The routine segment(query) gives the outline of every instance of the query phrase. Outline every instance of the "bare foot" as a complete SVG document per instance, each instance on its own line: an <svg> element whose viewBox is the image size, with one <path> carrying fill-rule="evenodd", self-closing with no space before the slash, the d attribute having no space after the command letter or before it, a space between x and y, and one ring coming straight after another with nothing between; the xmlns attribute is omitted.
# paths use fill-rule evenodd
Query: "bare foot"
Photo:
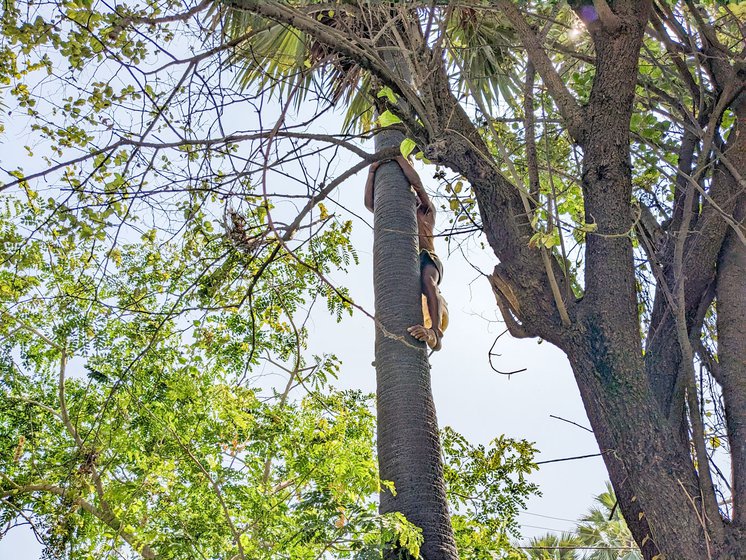
<svg viewBox="0 0 746 560"><path fill-rule="evenodd" d="M415 338L426 343L432 350L438 350L442 347L440 339L435 330L427 328L421 325L416 325L408 328L408 332Z"/></svg>

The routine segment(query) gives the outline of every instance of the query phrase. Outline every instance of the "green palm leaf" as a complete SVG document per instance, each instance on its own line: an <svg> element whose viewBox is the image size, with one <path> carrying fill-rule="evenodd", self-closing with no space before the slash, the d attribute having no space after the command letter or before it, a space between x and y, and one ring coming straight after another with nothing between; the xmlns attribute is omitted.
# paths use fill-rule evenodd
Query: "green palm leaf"
<svg viewBox="0 0 746 560"><path fill-rule="evenodd" d="M275 23L245 11L224 7L219 15L223 22L223 31L231 39L246 37L236 48L233 62L239 69L237 84L241 87L267 88L280 95L293 91L296 107L311 95L328 106L343 103L346 108L344 130L368 130L372 124L375 92L371 92L374 81L368 71L305 34L289 26ZM450 17L445 25L447 40L443 42L447 61L454 71L460 94L477 97L488 105L496 103L499 96L510 101L520 92L511 77L513 61L509 49L514 33L498 12L479 11L461 6L439 14ZM307 14L332 28L342 30L349 36L366 37L367 31L358 7L354 3L341 2L330 8L329 3L311 2L298 2Z"/></svg>
<svg viewBox="0 0 746 560"><path fill-rule="evenodd" d="M560 535L548 534L538 537L533 538L529 541L529 545L526 550L527 556L529 560L577 560L578 556L574 548L581 545L577 537L570 533L561 533Z"/></svg>
<svg viewBox="0 0 746 560"><path fill-rule="evenodd" d="M335 106L341 101L347 108L344 124L345 130L371 128L373 106L370 94L370 75L356 63L334 52L321 43L290 26L273 22L248 12L235 9L225 9L220 15L223 20L223 32L231 39L246 37L236 47L233 62L239 69L236 81L241 88L254 87L282 95L292 92L296 108L312 94L326 106ZM364 25L357 20L357 6L341 3L330 9L328 2L318 5L307 3L306 13L331 28L343 28L348 32L353 29L360 33Z"/></svg>
<svg viewBox="0 0 746 560"><path fill-rule="evenodd" d="M508 22L505 21L501 13L461 7L453 10L447 25L448 42L446 53L457 80L458 91L463 94L470 94L488 106L497 102L499 95L508 100L516 96L519 92L508 74L514 62L509 49L514 39L514 33Z"/></svg>
<svg viewBox="0 0 746 560"><path fill-rule="evenodd" d="M611 484L606 482L607 491L595 497L597 505L593 506L580 520L577 530L578 539L586 546L606 547L606 549L596 550L588 556L588 560L641 560L641 556L632 537L630 530L616 505L617 501Z"/></svg>

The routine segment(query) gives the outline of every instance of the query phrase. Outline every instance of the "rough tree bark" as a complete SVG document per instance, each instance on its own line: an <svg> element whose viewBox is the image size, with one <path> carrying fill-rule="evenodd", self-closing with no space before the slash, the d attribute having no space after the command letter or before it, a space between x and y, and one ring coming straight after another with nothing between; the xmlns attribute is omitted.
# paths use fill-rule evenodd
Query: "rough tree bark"
<svg viewBox="0 0 746 560"><path fill-rule="evenodd" d="M718 263L719 271L717 285L718 321L718 353L720 370L726 407L726 417L733 469L732 479L734 502L734 525L740 532L741 541L746 537L746 445L746 332L743 328L743 321L746 316L746 247L732 230L727 235ZM742 230L746 235L746 196L742 192L736 216Z"/></svg>
<svg viewBox="0 0 746 560"><path fill-rule="evenodd" d="M618 12L618 26L600 20L589 26L596 46L596 74L586 111L585 130L581 144L583 148L582 185L587 223L595 223L597 230L586 237L585 296L580 305L576 330L563 345L572 364L585 406L615 487L623 485L628 477L632 480L644 514L654 527L667 527L654 536L657 547L676 558L708 558L696 512L690 504L691 497L698 501L699 493L685 448L670 445L663 418L647 385L641 348L631 233L635 223L630 206L632 195L629 125L635 92L638 58L649 4L639 2L635 13ZM635 509L627 503L621 504L624 517L634 519ZM671 511L681 512L674 519Z"/></svg>
<svg viewBox="0 0 746 560"><path fill-rule="evenodd" d="M746 536L746 330L743 325L746 314L746 247L732 227L727 233L718 261L718 271L716 288L719 375L726 407L726 420L731 451L734 512L733 523L740 532L742 541ZM728 144L732 148L724 154L740 169L746 170L746 93L736 111L739 118L737 127L731 133ZM742 235L746 237L746 192L743 184L739 186L725 170L721 170L733 185L731 191L737 194L734 216Z"/></svg>
<svg viewBox="0 0 746 560"><path fill-rule="evenodd" d="M414 194L398 163L390 162L379 167L375 180L374 209L374 279L376 334L375 350L377 379L377 440L379 471L382 481L393 481L396 494L384 488L380 497L379 511L383 513L400 512L410 521L422 529L424 540L421 553L427 560L458 560L458 555L448 508L437 419L431 387L430 368L426 345L409 335L407 328L416 324L423 324L420 283L419 246ZM403 59L389 49L382 49L381 57L392 73L404 83L410 82L411 74ZM400 131L381 131L374 137L377 150L399 147L405 137ZM384 6L381 10L373 10L372 25L379 34L396 14ZM385 34L380 38L383 45L395 45L395 39ZM388 556L395 557L396 551L390 551Z"/></svg>

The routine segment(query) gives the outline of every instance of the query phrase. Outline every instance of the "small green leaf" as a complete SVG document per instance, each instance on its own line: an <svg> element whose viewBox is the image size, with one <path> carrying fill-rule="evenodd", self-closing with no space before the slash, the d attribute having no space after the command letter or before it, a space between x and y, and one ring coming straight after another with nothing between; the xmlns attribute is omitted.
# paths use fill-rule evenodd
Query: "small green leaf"
<svg viewBox="0 0 746 560"><path fill-rule="evenodd" d="M400 123L401 119L392 113L388 109L381 114L377 120L379 125L382 127L386 127L395 124Z"/></svg>
<svg viewBox="0 0 746 560"><path fill-rule="evenodd" d="M428 165L432 163L429 159L427 159L422 151L420 151L415 154L415 159L419 160Z"/></svg>
<svg viewBox="0 0 746 560"><path fill-rule="evenodd" d="M406 158L410 155L415 148L417 144L412 140L406 137L402 142L400 146L400 150L403 156Z"/></svg>
<svg viewBox="0 0 746 560"><path fill-rule="evenodd" d="M389 86L385 86L378 92L377 97L380 98L384 97L390 102L395 104L397 101L397 97Z"/></svg>

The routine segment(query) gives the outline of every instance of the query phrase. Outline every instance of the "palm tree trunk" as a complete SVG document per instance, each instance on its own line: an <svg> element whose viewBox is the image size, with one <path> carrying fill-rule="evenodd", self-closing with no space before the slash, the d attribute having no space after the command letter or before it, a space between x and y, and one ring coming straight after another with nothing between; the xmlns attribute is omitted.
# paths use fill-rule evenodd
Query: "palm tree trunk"
<svg viewBox="0 0 746 560"><path fill-rule="evenodd" d="M406 333L409 326L422 322L417 232L414 195L398 164L391 162L379 167L375 177L374 218L374 279L376 326L375 352L377 376L378 456L381 480L394 482L395 494L385 489L381 492L380 513L400 512L423 531L422 556L428 560L454 560L458 558L447 505L438 428L430 381L430 370L425 345ZM400 133L388 131L376 135L376 150L399 145L403 138Z"/></svg>

